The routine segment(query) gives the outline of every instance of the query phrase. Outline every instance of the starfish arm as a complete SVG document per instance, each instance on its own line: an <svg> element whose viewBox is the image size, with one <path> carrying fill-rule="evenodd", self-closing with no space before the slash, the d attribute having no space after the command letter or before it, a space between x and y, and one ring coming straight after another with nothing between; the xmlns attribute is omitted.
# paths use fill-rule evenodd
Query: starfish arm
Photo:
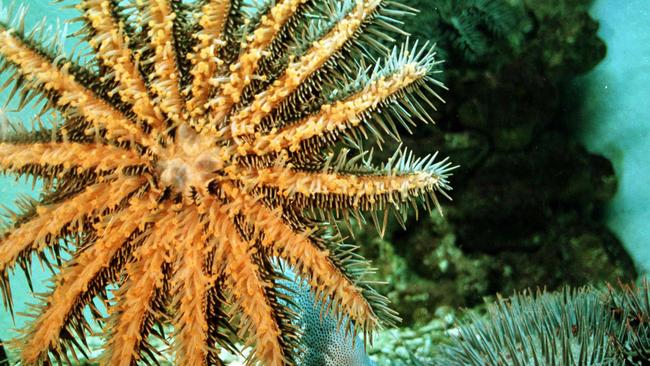
<svg viewBox="0 0 650 366"><path fill-rule="evenodd" d="M207 365L222 366L226 366L219 356L220 348L228 349L231 353L236 354L237 350L225 333L222 329L227 329L233 334L232 326L228 322L228 317L223 308L226 303L225 295L222 293L223 283L223 279L218 278L213 286L208 291L206 298L206 314L208 318L207 343L208 350L207 361Z"/></svg>
<svg viewBox="0 0 650 366"><path fill-rule="evenodd" d="M177 309L173 322L175 330L174 338L176 349L176 365L194 365L198 366L207 365L208 349L208 322L206 308L206 298L211 280L205 271L206 245L207 238L204 232L204 226L196 208L189 207L179 214L182 218L179 230L180 237L177 247L172 282L174 297L173 308Z"/></svg>
<svg viewBox="0 0 650 366"><path fill-rule="evenodd" d="M363 329L365 333L371 332L378 326L380 318L388 322L395 321L395 315L386 308L384 299L376 303L376 310L366 297L369 290L361 284L356 284L349 275L344 272L342 266L328 249L320 247L312 239L309 232L302 232L293 228L282 219L282 213L268 208L252 197L238 190L226 187L225 191L232 199L233 210L242 214L261 236L263 245L271 250L274 256L284 259L295 269L302 278L307 279L310 285L317 293L320 299L324 295L329 296L341 311L354 321L358 329ZM381 297L375 294L377 299Z"/></svg>
<svg viewBox="0 0 650 366"><path fill-rule="evenodd" d="M232 135L236 137L246 134L253 134L256 128L269 113L281 103L292 93L303 84L308 77L318 70L350 40L351 40L366 21L373 16L382 0L358 0L352 11L322 38L314 42L310 49L296 61L290 63L282 75L265 91L256 95L252 103L233 116L232 123Z"/></svg>
<svg viewBox="0 0 650 366"><path fill-rule="evenodd" d="M254 345L254 358L266 365L273 366L286 365L284 351L280 341L281 336L280 331L274 319L274 312L266 297L266 289L273 285L269 282L262 280L257 271L257 266L253 261L249 245L240 239L231 237L225 245L231 254L225 269L227 277L225 284L236 300L237 307L241 313L241 323L239 336L246 340L246 346ZM248 336L244 333L250 333Z"/></svg>
<svg viewBox="0 0 650 366"><path fill-rule="evenodd" d="M85 224L91 222L93 217L99 217L107 210L111 211L120 205L124 199L139 189L146 183L146 179L142 177L123 177L111 182L104 182L87 187L84 191L69 199L60 203L35 207L36 215L28 221L17 226L14 230L7 233L0 241L0 282L3 292L5 303L11 303L7 270L12 267L20 260L29 260L33 252L41 253L47 246L55 245L63 237L78 230L83 230Z"/></svg>
<svg viewBox="0 0 650 366"><path fill-rule="evenodd" d="M180 91L180 82L181 76L178 64L176 49L179 46L175 44L174 33L174 22L178 14L172 10L171 0L154 0L146 2L146 18L149 26L148 35L150 42L150 46L154 51L154 67L150 86L156 96L156 102L176 126L182 122L182 116L184 103Z"/></svg>
<svg viewBox="0 0 650 366"><path fill-rule="evenodd" d="M120 172L125 168L130 166L147 165L148 161L135 152L108 145L93 143L88 144L65 142L54 142L50 143L14 144L8 143L0 143L0 171L20 172L34 166L39 168L31 168L35 173L42 169L47 173L47 168L61 166L65 169L75 168L85 170L93 170L97 172L116 170ZM57 175L55 168L50 175Z"/></svg>
<svg viewBox="0 0 650 366"><path fill-rule="evenodd" d="M96 241L76 255L62 270L57 277L56 286L46 299L41 313L32 325L21 348L21 359L23 364L37 364L45 361L49 351L63 351L60 339L62 332L71 323L69 318L80 314L85 305L96 295L96 291L103 289L117 276L121 269L114 260L130 255L123 252L135 241L139 240L147 225L155 220L155 215L150 213L157 205L154 194L150 193L141 198L132 198L129 206L112 217L98 227L98 237Z"/></svg>
<svg viewBox="0 0 650 366"><path fill-rule="evenodd" d="M246 342L245 346L254 346L254 351L251 357L264 365L273 366L282 366L287 364L287 347L284 346L282 330L276 320L276 312L268 296L268 291L274 285L269 280L261 276L260 268L253 258L255 250L250 242L242 238L236 226L232 221L235 217L229 217L227 206L213 204L208 210L209 219L216 218L218 224L211 225L210 234L218 240L218 245L215 255L215 264L223 275L223 284L233 298L234 305L231 309L231 318L239 317L240 324L238 336Z"/></svg>
<svg viewBox="0 0 650 366"><path fill-rule="evenodd" d="M267 49L283 27L297 11L300 6L310 0L279 0L268 12L262 19L260 24L253 32L242 51L238 59L234 64L230 66L231 74L228 81L220 86L220 92L215 100L209 102L211 106L210 115L211 123L217 123L228 115L233 105L240 102L243 90L251 81L257 69L260 60Z"/></svg>
<svg viewBox="0 0 650 366"><path fill-rule="evenodd" d="M228 349L232 353L238 353L237 347L232 342L232 338L223 330L227 330L232 334L236 333L229 321L229 317L225 306L228 302L227 295L225 291L225 275L223 270L226 262L226 248L222 244L224 239L222 235L228 228L224 226L229 218L225 213L221 202L214 195L206 195L198 207L199 211L206 223L206 232L209 237L207 241L206 272L213 278L206 296L206 316L208 320L208 355L207 359L209 365L223 366L223 362L219 357L219 349Z"/></svg>
<svg viewBox="0 0 650 366"><path fill-rule="evenodd" d="M277 153L284 149L294 152L298 152L315 139L316 143L337 140L328 135L337 136L347 130L359 126L366 120L366 116L383 104L391 101L415 84L424 80L428 71L426 67L414 62L403 66L392 73L378 77L367 84L361 91L335 103L323 105L319 112L302 120L295 124L255 139L254 141L241 143L238 148L238 152L243 155L252 154L259 156L272 153Z"/></svg>
<svg viewBox="0 0 650 366"><path fill-rule="evenodd" d="M165 129L164 116L155 107L149 94L143 77L135 62L134 55L128 44L128 38L124 29L124 25L114 16L117 6L116 1L98 0L85 0L80 2L78 7L83 11L86 22L91 28L91 36L89 40L90 45L94 47L96 56L100 59L103 65L114 71L116 79L119 83L118 93L123 101L132 105L132 110L139 119L146 121L159 134Z"/></svg>
<svg viewBox="0 0 650 366"><path fill-rule="evenodd" d="M69 62L56 64L49 58L30 46L11 29L6 28L0 24L0 55L8 62L14 66L17 71L27 82L30 87L39 91L46 96L65 114L69 116L79 115L90 122L93 127L85 133L92 134L98 134L101 128L106 129L106 138L121 141L128 141L133 140L146 146L152 146L151 138L146 134L132 121L121 112L96 95L89 87L85 86L83 80L78 80L70 69L73 65Z"/></svg>
<svg viewBox="0 0 650 366"><path fill-rule="evenodd" d="M142 348L146 346L143 341L150 332L154 322L164 310L163 298L168 290L165 272L171 259L172 248L178 238L175 234L179 227L175 212L168 209L161 212L161 217L155 222L150 234L143 243L134 253L134 261L126 265L125 272L125 280L116 296L117 304L108 308L111 315L109 326L109 339L100 364L110 366L130 366L143 355Z"/></svg>
<svg viewBox="0 0 650 366"><path fill-rule="evenodd" d="M218 58L218 51L225 44L224 33L228 20L231 5L231 0L210 0L203 5L199 22L200 29L195 36L197 44L189 55L192 65L190 72L193 78L190 92L191 96L187 102L187 109L190 113L191 117L196 118L202 117L206 110L205 106L210 96L212 89L210 86L210 79L214 77L219 67L223 66L224 61Z"/></svg>
<svg viewBox="0 0 650 366"><path fill-rule="evenodd" d="M448 187L447 179L450 166L446 159L436 162L431 156L426 158L396 163L399 169L393 169L388 163L383 170L384 174L373 173L359 174L332 171L310 172L281 167L274 167L247 171L241 181L273 189L277 195L289 199L300 207L318 207L322 209L350 209L367 211L381 209L389 205L401 205L409 202L417 197L431 197L435 202L434 192L444 192Z"/></svg>

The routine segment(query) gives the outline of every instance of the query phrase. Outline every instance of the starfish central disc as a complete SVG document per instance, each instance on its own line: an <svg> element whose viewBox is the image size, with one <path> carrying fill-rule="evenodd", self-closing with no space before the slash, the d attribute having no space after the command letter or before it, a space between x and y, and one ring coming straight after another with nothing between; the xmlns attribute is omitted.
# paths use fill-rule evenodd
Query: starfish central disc
<svg viewBox="0 0 650 366"><path fill-rule="evenodd" d="M163 186L171 187L178 192L189 194L191 187L203 187L215 173L224 168L227 164L223 149L215 145L214 141L197 133L190 127L182 124L178 129L175 141L161 153L161 158L157 165L160 180Z"/></svg>

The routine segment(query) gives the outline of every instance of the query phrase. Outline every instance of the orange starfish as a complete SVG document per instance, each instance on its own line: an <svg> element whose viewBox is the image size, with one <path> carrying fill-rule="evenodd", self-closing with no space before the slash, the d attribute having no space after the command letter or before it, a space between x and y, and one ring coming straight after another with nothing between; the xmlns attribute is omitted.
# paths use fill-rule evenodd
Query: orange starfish
<svg viewBox="0 0 650 366"><path fill-rule="evenodd" d="M412 117L427 118L422 103L437 95L425 82L442 85L430 76L437 62L431 48L398 47L370 72L363 66L385 47L374 38L390 39L386 32L399 30L392 18L410 12L402 6L379 0L276 0L253 12L234 0L206 0L189 3L168 0L131 1L83 0L76 5L84 25L81 36L94 51L88 62L75 62L56 53L56 48L39 45L36 34L25 34L20 24L0 23L0 51L2 66L26 101L37 95L46 100L43 110L56 116L50 127L5 136L0 143L0 170L42 179L46 190L18 216L0 239L0 283L6 304L12 306L8 272L17 264L27 269L33 252L49 263L48 248L58 264L51 293L46 295L24 337L18 341L23 364L41 364L66 357L90 329L82 310L89 307L96 318L103 318L93 299L101 299L109 311L102 365L131 365L144 358L156 360L148 336L160 335L155 324L172 324L175 362L180 365L219 365L218 349L232 346L229 329L237 329L238 337L253 349L249 361L272 365L293 364L296 336L285 292L279 290L275 260L286 262L313 290L357 329L368 335L383 321L391 322L396 316L365 279L366 265L348 247L324 233L325 221L364 211L398 210L400 215L420 197L427 207L447 185L448 164L401 153L378 170L360 158L334 157L335 143L347 136L353 142L370 131L378 137L380 128L397 137L397 122L406 125ZM109 297L107 288L114 284L119 288Z"/></svg>

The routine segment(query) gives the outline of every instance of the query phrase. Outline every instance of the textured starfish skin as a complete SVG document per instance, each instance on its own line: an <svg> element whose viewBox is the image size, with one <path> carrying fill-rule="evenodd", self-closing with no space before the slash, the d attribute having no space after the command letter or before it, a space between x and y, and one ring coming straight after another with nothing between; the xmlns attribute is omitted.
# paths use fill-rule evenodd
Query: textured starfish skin
<svg viewBox="0 0 650 366"><path fill-rule="evenodd" d="M14 341L24 365L45 364L84 350L83 340L90 327L83 309L90 309L93 317L105 323L106 343L100 364L129 365L158 358L147 337L159 336L170 342L177 365L220 365L219 350L233 347L234 338L253 348L248 362L269 365L294 364L300 351L294 313L287 304L291 291L284 291L274 261L281 260L311 287L315 297L341 317L341 326L369 336L383 323L390 324L398 318L367 282L367 264L327 228L329 222L369 212L377 223L382 211L384 225L390 211L402 219L409 206L438 204L434 194L446 189L449 164L400 152L380 168L371 165L366 152L350 158L341 143L356 145L370 133L381 142L381 131L394 137L414 119L428 119L422 104L439 97L428 85L442 85L430 77L437 62L431 49L401 46L386 54L384 44L390 31L399 31L391 17L407 14L411 10L382 0L278 0L252 12L235 0L205 0L191 3L168 0L132 1L84 0L76 2L83 28L79 36L93 51L89 61L63 57L57 46L44 44L37 33L25 34L19 22L0 21L0 67L21 97L20 108L36 96L45 102L40 116L53 116L49 122L28 131L14 124L14 133L0 135L0 171L42 179L45 189L40 199L23 203L0 237L0 286L6 306L12 306L8 273L18 265L27 271L33 253L54 269L52 290L44 296L22 338ZM162 334L162 325L172 325L172 335Z"/></svg>

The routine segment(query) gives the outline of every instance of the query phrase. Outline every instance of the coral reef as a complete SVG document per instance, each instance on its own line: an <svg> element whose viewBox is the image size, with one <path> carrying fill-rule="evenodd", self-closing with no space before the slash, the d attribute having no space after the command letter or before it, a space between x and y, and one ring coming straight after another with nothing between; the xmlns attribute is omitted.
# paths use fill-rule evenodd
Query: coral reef
<svg viewBox="0 0 650 366"><path fill-rule="evenodd" d="M245 2L222 0L187 2L172 0L128 1L86 0L75 2L82 28L76 35L90 54L65 55L53 34L43 27L26 33L19 13L8 12L0 23L0 70L8 76L18 110L33 102L43 107L30 130L15 122L0 143L0 170L41 180L45 189L39 199L22 201L0 240L0 284L5 305L12 306L9 272L18 266L29 276L31 257L37 257L54 270L52 288L32 311L35 318L15 343L23 364L71 363L86 351L85 340L93 319L104 324L105 350L99 358L102 364L121 365L158 360L155 336L171 343L176 365L221 365L220 350L235 348L234 338L253 348L247 361L271 366L293 364L299 356L297 319L272 261L280 257L312 290L316 299L335 312L338 325L368 339L381 324L391 324L398 318L372 286L367 264L327 223L369 212L380 227L392 213L402 220L410 208L420 204L428 210L439 205L435 193L445 193L450 164L431 155L421 159L402 149L381 166L374 165L366 152L350 153L368 134L379 140L383 133L398 138L398 128L408 128L414 119L427 120L441 83L432 77L439 65L432 47L403 44L390 49L385 44L411 10L399 4L380 0L319 1L299 0L269 1L249 9Z"/></svg>
<svg viewBox="0 0 650 366"><path fill-rule="evenodd" d="M573 78L595 66L605 55L605 46L596 34L599 25L587 13L589 1L518 1L486 0L478 2L498 13L485 19L498 19L498 14L507 14L506 24L520 24L504 36L495 35L487 25L472 28L490 42L484 58L468 60L465 50L456 46L453 39L459 34L449 31L449 18L474 14L475 1L410 1L406 3L424 9L406 29L418 36L435 37L449 61L445 63L446 104L432 115L444 123L419 129L412 136L404 135L403 142L417 153L438 146L462 167L457 172L453 203L444 205L445 219L424 214L417 222L413 213L407 221L408 232L402 232L395 223L387 229L384 239L375 239L373 230L355 231L368 245L361 247L365 256L371 258L389 282L386 291L407 323L426 323L434 316L433 312L439 305L472 306L497 292L508 294L530 287L543 286L552 289L567 285L579 286L584 284L635 278L634 265L618 240L601 222L601 210L618 188L611 162L589 152L571 137L569 126L586 122L566 120L570 108L564 96L564 85ZM440 13L447 3L453 3L452 13ZM471 11L464 11L461 4L469 4Z"/></svg>

